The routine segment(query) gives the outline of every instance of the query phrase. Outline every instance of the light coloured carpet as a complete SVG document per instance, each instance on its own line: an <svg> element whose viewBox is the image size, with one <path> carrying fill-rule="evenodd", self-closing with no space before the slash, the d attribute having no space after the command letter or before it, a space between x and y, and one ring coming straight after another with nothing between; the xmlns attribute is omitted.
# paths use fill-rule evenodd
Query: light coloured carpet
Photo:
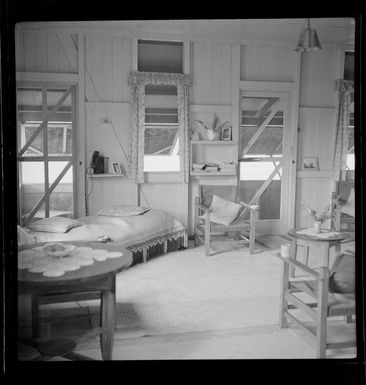
<svg viewBox="0 0 366 385"><path fill-rule="evenodd" d="M280 284L280 261L274 256L280 249L270 250L260 249L258 253L250 255L247 249L234 242L215 242L213 247L222 252L206 257L202 246L187 250L175 252L136 266L117 276L117 325L114 348L114 359L161 359L250 358L314 358L314 347L301 332L297 333L296 327L281 330L278 326L279 292ZM95 358L101 357L98 338L79 345L79 352ZM329 356L346 356L354 351L340 350ZM96 313L100 308L90 301L90 311ZM313 260L318 259L313 254Z"/></svg>
<svg viewBox="0 0 366 385"><path fill-rule="evenodd" d="M170 253L151 260L147 263L137 265L117 275L116 331L114 340L113 359L118 360L181 359L217 359L314 358L315 353L314 346L295 325L283 330L278 327L280 276L280 260L274 256L280 249L270 250L262 244L257 253L250 255L247 248L234 241L230 242L216 241L214 246L219 252L206 258L203 246ZM99 337L78 343L77 352L96 359L101 359ZM91 313L99 314L99 301L88 301L79 304ZM354 357L354 350L345 349L330 352L328 357ZM310 266L316 265L317 255L310 256Z"/></svg>

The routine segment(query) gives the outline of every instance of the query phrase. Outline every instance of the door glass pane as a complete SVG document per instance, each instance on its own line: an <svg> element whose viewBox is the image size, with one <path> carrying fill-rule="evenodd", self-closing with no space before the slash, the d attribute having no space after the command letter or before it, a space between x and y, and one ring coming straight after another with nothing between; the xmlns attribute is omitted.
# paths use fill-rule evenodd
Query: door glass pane
<svg viewBox="0 0 366 385"><path fill-rule="evenodd" d="M73 217L73 167L71 166L52 192L49 197L49 216L60 216ZM59 162L49 162L49 180L51 185L60 174L65 167L69 162Z"/></svg>
<svg viewBox="0 0 366 385"><path fill-rule="evenodd" d="M259 213L259 219L280 219L282 167L276 168L282 158L283 131L284 117L283 110L280 106L280 97L242 97L242 109L240 133L240 147L241 151L240 168L240 186L239 193L242 200L250 203L253 199L260 206Z"/></svg>
<svg viewBox="0 0 366 385"><path fill-rule="evenodd" d="M22 149L26 143L36 131L42 122L44 117L43 107L42 92L41 88L18 88L17 93L17 98L18 120L19 125L18 150ZM41 130L35 137L26 150L24 154L26 156L43 156L43 130Z"/></svg>
<svg viewBox="0 0 366 385"><path fill-rule="evenodd" d="M43 197L45 191L44 176L44 162L20 162L19 165L20 187L20 213L23 220L27 217L36 205L39 200ZM44 206L43 204L36 214L34 219L45 218Z"/></svg>

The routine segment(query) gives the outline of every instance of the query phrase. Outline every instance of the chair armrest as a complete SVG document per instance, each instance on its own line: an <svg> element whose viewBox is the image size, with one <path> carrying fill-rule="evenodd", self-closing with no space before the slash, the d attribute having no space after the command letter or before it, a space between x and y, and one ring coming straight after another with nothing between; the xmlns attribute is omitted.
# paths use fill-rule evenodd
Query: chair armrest
<svg viewBox="0 0 366 385"><path fill-rule="evenodd" d="M240 201L239 203L243 206L249 209L254 211L259 209L259 205L250 205L244 202Z"/></svg>
<svg viewBox="0 0 366 385"><path fill-rule="evenodd" d="M277 257L284 262L297 268L303 272L310 275L311 276L318 280L318 279L322 279L324 270L329 270L329 269L325 267L321 267L321 273L318 272L301 263L293 258L288 257L288 258L283 257L278 253L277 252L276 257Z"/></svg>
<svg viewBox="0 0 366 385"><path fill-rule="evenodd" d="M197 207L207 212L211 212L214 211L210 208L204 206L200 204L195 202L195 207Z"/></svg>

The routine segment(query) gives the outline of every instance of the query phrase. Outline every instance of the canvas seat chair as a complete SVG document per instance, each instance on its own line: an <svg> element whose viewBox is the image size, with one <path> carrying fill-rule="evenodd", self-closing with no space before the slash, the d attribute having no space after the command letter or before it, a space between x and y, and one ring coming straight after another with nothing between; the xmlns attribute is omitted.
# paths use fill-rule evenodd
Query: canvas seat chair
<svg viewBox="0 0 366 385"><path fill-rule="evenodd" d="M242 242L249 245L249 251L251 255L254 251L255 245L255 223L258 217L259 205L250 205L237 199L233 199L233 204L240 205L241 207L236 217L229 224L216 223L212 220L215 213L215 208L209 207L202 204L200 197L195 197L195 229L194 233L195 245L200 241L205 244L205 255L208 256L210 255L212 237L218 234L236 233Z"/></svg>
<svg viewBox="0 0 366 385"><path fill-rule="evenodd" d="M316 358L326 358L326 349L333 349L357 346L355 334L351 331L352 337L342 341L332 342L327 338L327 321L332 317L345 316L347 324L353 323L352 317L355 313L355 277L354 252L349 251L338 254L331 269L324 267L313 269L292 258L285 258L278 254L276 255L282 260L282 268L279 324L281 328L287 327L290 320L308 332L316 341ZM303 273L301 277L293 278L289 275L291 265ZM312 322L305 322L310 318Z"/></svg>

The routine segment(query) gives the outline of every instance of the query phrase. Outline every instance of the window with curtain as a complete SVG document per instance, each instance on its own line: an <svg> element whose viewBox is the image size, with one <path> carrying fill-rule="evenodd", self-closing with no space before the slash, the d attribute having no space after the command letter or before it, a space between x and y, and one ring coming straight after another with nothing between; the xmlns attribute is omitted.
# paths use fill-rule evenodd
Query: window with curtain
<svg viewBox="0 0 366 385"><path fill-rule="evenodd" d="M346 170L355 170L354 149L354 96L352 92L350 98L348 129L348 143L346 165ZM354 81L354 52L345 52L344 69L344 77L343 75L344 80Z"/></svg>

